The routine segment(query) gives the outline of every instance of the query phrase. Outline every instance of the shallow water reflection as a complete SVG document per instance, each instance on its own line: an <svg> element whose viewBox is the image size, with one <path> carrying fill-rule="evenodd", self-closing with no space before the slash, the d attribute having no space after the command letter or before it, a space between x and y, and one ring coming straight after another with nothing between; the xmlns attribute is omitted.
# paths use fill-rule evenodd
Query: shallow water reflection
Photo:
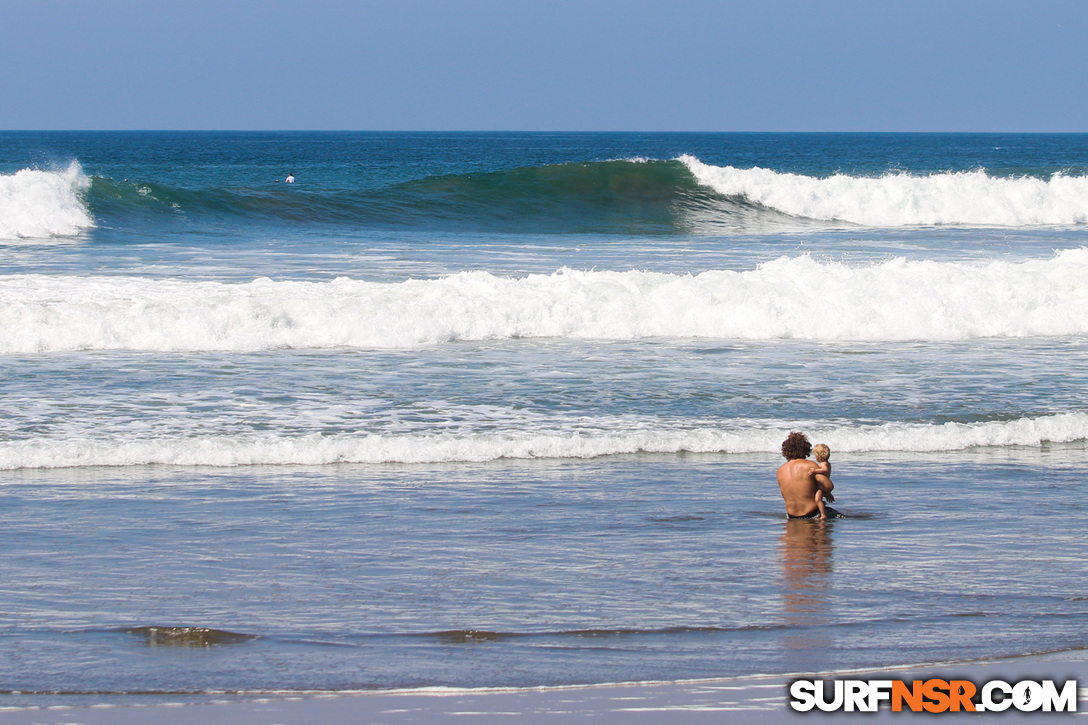
<svg viewBox="0 0 1088 725"><path fill-rule="evenodd" d="M793 632L785 636L783 642L783 665L787 670L814 669L813 654L829 647L832 642L826 633L816 628L829 622L829 595L832 588L834 542L831 534L834 523L809 520L786 520L778 542L778 551L783 585L782 598L783 623Z"/></svg>

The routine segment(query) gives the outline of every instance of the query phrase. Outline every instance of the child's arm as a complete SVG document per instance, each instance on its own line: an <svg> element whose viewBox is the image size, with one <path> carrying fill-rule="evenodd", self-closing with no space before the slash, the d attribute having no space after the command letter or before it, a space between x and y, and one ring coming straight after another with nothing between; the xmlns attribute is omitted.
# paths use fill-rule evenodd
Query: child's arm
<svg viewBox="0 0 1088 725"><path fill-rule="evenodd" d="M813 474L821 474L825 475L830 476L831 470L831 466L829 460L822 461L824 462L816 461L816 467L812 470Z"/></svg>

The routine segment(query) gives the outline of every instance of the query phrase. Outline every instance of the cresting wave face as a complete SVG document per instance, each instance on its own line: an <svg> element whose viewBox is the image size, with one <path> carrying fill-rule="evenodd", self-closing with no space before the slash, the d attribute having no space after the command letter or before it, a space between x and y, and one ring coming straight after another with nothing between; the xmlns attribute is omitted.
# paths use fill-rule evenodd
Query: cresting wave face
<svg viewBox="0 0 1088 725"><path fill-rule="evenodd" d="M496 172L428 177L375 189L331 191L312 186L285 193L282 188L182 189L147 180L128 184L98 177L92 184L75 161L66 171L25 170L0 178L0 240L73 235L93 226L95 216L117 221L141 214L188 214L346 224L370 228L532 232L537 233L713 233L723 230L755 232L820 222L887 228L940 225L1019 227L1088 224L1088 177L1057 174L1045 179L1031 176L995 177L982 170L920 175L895 172L873 177L838 175L822 178L758 168L709 165L690 155L674 160L618 160L525 167Z"/></svg>
<svg viewBox="0 0 1088 725"><path fill-rule="evenodd" d="M636 271L610 272L562 270L554 274L507 278L484 272L463 272L439 279L379 283L340 278L324 283L259 280L246 284L136 278L11 275L0 279L0 354L101 350L168 351L253 351L283 349L405 349L451 342L538 338L629 340L661 338L854 340L858 341L956 340L1088 334L1088 248L1062 251L1045 261L970 263L895 260L858 266L804 257L781 258L749 271L709 271L694 276Z"/></svg>
<svg viewBox="0 0 1088 725"><path fill-rule="evenodd" d="M72 162L66 169L49 171L24 169L12 175L0 175L0 240L72 236L96 225L84 202L84 196L92 182L83 172L78 162Z"/></svg>
<svg viewBox="0 0 1088 725"><path fill-rule="evenodd" d="M732 421L732 427L673 428L659 420L629 420L625 426L610 418L596 422L580 418L578 431L424 434L413 435L383 434L235 435L149 438L132 440L39 438L0 442L0 470L37 469L94 466L181 465L185 466L322 465L342 463L402 463L413 464L540 459L584 459L641 453L777 454L787 422L759 425L749 421ZM807 430L840 453L960 451L975 448L1071 443L1088 440L1088 413L1065 413L1003 422L924 424L889 423L881 425L848 427L806 426Z"/></svg>
<svg viewBox="0 0 1088 725"><path fill-rule="evenodd" d="M679 161L618 161L554 164L483 173L435 175L373 188L345 188L314 183L309 185L217 188L181 188L143 179L131 183L97 178L89 198L92 211L104 217L119 219L157 213L243 219L257 218L309 223L340 224L367 229L422 229L436 231L490 231L543 233L627 233L666 234L687 230L684 210L708 207L716 200L723 214L737 205L700 186Z"/></svg>

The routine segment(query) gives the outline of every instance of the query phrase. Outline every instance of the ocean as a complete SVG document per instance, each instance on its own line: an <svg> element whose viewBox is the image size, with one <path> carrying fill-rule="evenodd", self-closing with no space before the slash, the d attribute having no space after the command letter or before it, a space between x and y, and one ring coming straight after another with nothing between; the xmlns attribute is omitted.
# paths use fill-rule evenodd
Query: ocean
<svg viewBox="0 0 1088 725"><path fill-rule="evenodd" d="M0 132L0 706L206 700L240 695L414 687L543 686L801 673L973 660L1088 649L1088 135ZM787 521L775 481L781 441L794 429L830 446L841 521Z"/></svg>

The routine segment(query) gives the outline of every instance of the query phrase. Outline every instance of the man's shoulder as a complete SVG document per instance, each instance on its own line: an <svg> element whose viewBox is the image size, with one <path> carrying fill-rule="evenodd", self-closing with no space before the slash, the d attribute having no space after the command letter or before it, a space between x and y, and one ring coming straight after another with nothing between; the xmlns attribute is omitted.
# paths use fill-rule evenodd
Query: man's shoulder
<svg viewBox="0 0 1088 725"><path fill-rule="evenodd" d="M777 478L780 484L784 484L801 479L808 478L809 472L816 468L817 464L807 459L791 459L782 464L777 471Z"/></svg>

